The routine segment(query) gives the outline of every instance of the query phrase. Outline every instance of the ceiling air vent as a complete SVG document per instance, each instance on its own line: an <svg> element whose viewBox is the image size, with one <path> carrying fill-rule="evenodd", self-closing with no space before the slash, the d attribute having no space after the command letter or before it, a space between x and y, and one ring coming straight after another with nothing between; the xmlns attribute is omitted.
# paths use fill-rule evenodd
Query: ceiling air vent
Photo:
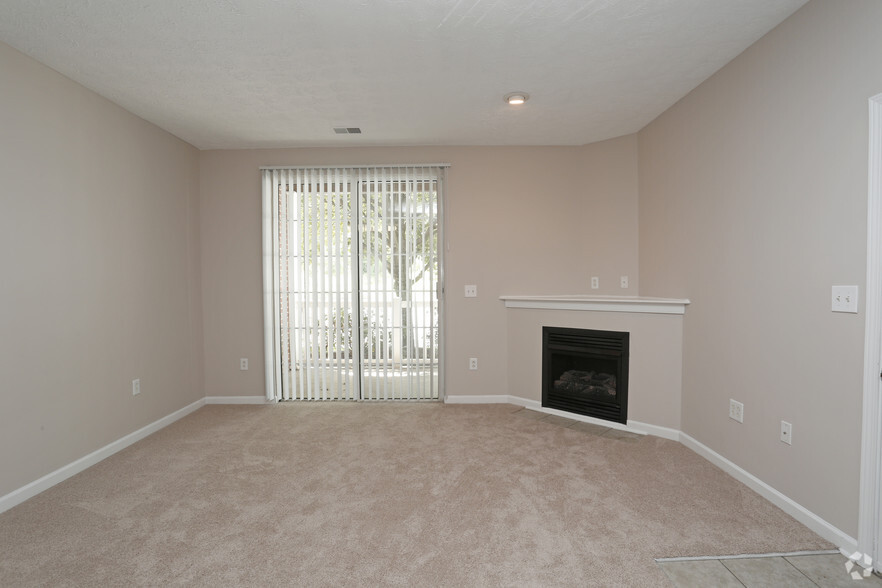
<svg viewBox="0 0 882 588"><path fill-rule="evenodd" d="M333 129L336 134L361 134L361 129L357 127L334 127Z"/></svg>

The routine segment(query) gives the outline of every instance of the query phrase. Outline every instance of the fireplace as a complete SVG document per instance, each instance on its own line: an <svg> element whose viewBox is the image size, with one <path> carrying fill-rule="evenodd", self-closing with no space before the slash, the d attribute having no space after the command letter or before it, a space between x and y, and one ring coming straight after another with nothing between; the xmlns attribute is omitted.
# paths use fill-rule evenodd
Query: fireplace
<svg viewBox="0 0 882 588"><path fill-rule="evenodd" d="M629 332L624 332L552 327L545 326L543 330L542 390L542 406L626 424L627 418Z"/></svg>

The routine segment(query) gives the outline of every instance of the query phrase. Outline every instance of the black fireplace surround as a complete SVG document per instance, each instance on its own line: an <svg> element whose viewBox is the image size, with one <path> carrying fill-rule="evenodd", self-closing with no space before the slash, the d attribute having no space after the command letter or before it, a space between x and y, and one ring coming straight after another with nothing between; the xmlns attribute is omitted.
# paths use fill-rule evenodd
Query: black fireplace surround
<svg viewBox="0 0 882 588"><path fill-rule="evenodd" d="M567 328L545 326L543 330L542 393L542 406L625 424L627 419L629 344L629 333L625 332Z"/></svg>

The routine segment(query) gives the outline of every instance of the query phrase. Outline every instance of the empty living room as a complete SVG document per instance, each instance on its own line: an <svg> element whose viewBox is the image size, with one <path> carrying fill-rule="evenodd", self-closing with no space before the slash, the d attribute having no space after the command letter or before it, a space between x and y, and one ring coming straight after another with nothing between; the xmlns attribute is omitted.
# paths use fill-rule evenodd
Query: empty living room
<svg viewBox="0 0 882 588"><path fill-rule="evenodd" d="M249 1L2 0L0 21L0 586L882 586L882 3L877 0L575 0Z"/></svg>

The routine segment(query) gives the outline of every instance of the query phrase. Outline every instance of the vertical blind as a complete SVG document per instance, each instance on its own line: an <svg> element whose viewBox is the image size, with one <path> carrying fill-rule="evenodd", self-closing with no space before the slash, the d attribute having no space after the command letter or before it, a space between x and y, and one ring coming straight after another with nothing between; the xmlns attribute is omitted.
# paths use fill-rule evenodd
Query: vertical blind
<svg viewBox="0 0 882 588"><path fill-rule="evenodd" d="M268 168L263 170L264 260L264 291L267 398L278 400L356 400L433 399L439 398L441 333L439 286L441 282L440 215L446 165L325 168Z"/></svg>

